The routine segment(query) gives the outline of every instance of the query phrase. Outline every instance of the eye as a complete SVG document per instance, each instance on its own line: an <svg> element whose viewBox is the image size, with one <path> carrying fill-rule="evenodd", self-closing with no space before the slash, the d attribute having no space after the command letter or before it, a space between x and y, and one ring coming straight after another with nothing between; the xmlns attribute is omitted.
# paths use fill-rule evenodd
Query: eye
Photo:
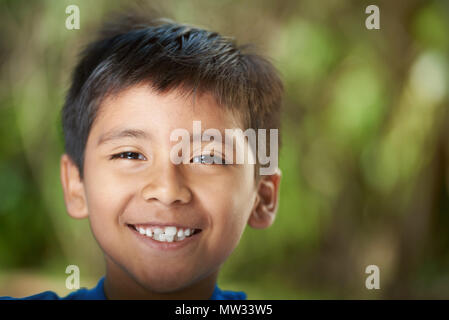
<svg viewBox="0 0 449 320"><path fill-rule="evenodd" d="M121 153L115 154L110 157L111 160L115 159L119 159L119 158L123 159L132 160L146 160L146 159L142 154L135 152L123 152Z"/></svg>
<svg viewBox="0 0 449 320"><path fill-rule="evenodd" d="M196 156L192 158L191 163L207 164L211 165L216 164L220 164L224 165L225 163L224 159L218 156L207 154L202 155Z"/></svg>

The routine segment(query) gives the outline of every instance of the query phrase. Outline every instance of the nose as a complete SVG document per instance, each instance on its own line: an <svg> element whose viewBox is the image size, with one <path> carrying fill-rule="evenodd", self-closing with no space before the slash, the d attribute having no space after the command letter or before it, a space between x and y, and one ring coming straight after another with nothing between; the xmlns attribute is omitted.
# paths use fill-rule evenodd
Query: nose
<svg viewBox="0 0 449 320"><path fill-rule="evenodd" d="M149 180L142 190L142 197L147 201L159 201L165 205L182 204L190 203L192 196L191 191L185 183L184 179L180 171L180 166L170 163L161 168L156 172L152 172Z"/></svg>

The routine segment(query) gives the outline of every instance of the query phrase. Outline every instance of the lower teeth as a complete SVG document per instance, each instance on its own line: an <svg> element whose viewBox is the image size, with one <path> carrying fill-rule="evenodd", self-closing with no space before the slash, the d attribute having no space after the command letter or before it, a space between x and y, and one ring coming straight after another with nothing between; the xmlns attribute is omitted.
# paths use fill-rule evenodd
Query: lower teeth
<svg viewBox="0 0 449 320"><path fill-rule="evenodd" d="M152 238L154 240L161 242L175 242L184 240L187 237L182 237L178 238L177 236L167 236L164 234L160 234L158 238L158 236L149 237Z"/></svg>
<svg viewBox="0 0 449 320"><path fill-rule="evenodd" d="M153 234L154 235L150 237L144 234L141 235L143 235L157 241L162 242L176 242L181 241L195 234L196 232L196 230L189 235L190 236L186 236L178 237L177 235L173 236L168 236L163 233L157 235ZM139 232L138 230L134 228L137 232Z"/></svg>

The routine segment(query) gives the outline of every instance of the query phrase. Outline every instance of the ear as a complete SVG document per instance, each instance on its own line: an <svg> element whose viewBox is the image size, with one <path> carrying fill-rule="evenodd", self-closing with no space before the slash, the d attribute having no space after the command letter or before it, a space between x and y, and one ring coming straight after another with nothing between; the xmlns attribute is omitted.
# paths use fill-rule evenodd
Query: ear
<svg viewBox="0 0 449 320"><path fill-rule="evenodd" d="M67 154L63 154L61 158L60 165L60 176L64 194L64 199L66 207L68 213L72 218L79 219L85 218L88 216L87 203L84 190L84 185L80 178L80 176L78 168Z"/></svg>
<svg viewBox="0 0 449 320"><path fill-rule="evenodd" d="M256 200L253 209L249 218L248 223L252 228L262 229L271 226L274 221L278 208L279 192L281 173L279 167L274 174L261 177L257 188Z"/></svg>

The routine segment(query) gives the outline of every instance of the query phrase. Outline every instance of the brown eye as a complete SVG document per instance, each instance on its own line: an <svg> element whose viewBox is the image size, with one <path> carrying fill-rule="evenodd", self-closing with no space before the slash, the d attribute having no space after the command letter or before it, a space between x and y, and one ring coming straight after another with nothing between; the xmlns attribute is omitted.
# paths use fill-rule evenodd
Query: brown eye
<svg viewBox="0 0 449 320"><path fill-rule="evenodd" d="M192 158L191 163L208 164L210 165L215 164L225 164L225 161L220 157L214 155L210 155L206 154L204 155L196 156Z"/></svg>
<svg viewBox="0 0 449 320"><path fill-rule="evenodd" d="M146 160L146 159L142 154L135 152L123 152L111 156L111 160L114 159L118 159L118 158L130 160Z"/></svg>

